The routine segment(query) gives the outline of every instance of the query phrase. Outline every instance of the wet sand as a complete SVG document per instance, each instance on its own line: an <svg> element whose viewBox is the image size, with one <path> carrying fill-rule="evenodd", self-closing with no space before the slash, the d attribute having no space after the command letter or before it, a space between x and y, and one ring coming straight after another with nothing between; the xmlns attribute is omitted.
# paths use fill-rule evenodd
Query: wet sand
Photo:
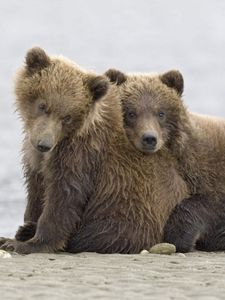
<svg viewBox="0 0 225 300"><path fill-rule="evenodd" d="M12 258L0 259L0 283L1 299L73 299L142 299L140 300L149 299L171 299L176 300L192 299L203 300L224 299L225 295L225 253L214 253L195 252L184 255L180 254L169 255L155 255L151 254L141 255L103 255L92 253L83 253L74 255L66 254L33 254L25 256L13 255Z"/></svg>

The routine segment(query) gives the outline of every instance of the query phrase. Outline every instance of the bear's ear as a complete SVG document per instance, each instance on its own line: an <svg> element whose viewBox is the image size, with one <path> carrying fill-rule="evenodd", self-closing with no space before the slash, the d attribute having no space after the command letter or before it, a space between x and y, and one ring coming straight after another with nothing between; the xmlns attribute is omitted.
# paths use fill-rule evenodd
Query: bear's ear
<svg viewBox="0 0 225 300"><path fill-rule="evenodd" d="M120 85L124 83L127 79L127 76L125 74L118 70L114 69L109 69L109 70L105 72L105 75L109 78L110 82L117 84L115 85Z"/></svg>
<svg viewBox="0 0 225 300"><path fill-rule="evenodd" d="M169 71L160 76L161 81L169 87L175 89L178 94L179 95L181 96L183 92L184 87L184 83L182 74L178 71L176 70L172 70L170 71Z"/></svg>
<svg viewBox="0 0 225 300"><path fill-rule="evenodd" d="M98 100L104 96L107 92L109 87L109 83L107 79L102 76L96 76L88 79L87 84L90 92L94 101Z"/></svg>
<svg viewBox="0 0 225 300"><path fill-rule="evenodd" d="M26 67L29 72L34 73L40 70L49 66L51 62L50 57L46 54L44 50L38 47L33 47L35 48L32 48L27 52L25 60L26 64Z"/></svg>

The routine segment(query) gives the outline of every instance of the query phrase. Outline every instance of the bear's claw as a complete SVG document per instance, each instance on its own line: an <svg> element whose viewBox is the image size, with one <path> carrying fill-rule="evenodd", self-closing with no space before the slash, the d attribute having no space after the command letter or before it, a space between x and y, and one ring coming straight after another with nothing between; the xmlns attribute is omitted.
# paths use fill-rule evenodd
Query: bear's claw
<svg viewBox="0 0 225 300"><path fill-rule="evenodd" d="M0 246L4 245L5 243L12 240L13 239L2 237L0 237Z"/></svg>

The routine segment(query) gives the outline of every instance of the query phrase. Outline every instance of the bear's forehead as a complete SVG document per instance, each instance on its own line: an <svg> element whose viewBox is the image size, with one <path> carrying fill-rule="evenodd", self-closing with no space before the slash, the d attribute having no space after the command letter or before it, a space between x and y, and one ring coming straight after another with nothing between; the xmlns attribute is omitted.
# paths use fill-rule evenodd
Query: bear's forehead
<svg viewBox="0 0 225 300"><path fill-rule="evenodd" d="M59 61L53 63L48 67L36 73L32 76L29 76L25 79L30 82L31 86L35 89L44 92L52 93L69 94L74 93L74 91L78 91L82 90L84 86L83 81L83 73L79 70L76 69L72 66Z"/></svg>
<svg viewBox="0 0 225 300"><path fill-rule="evenodd" d="M85 102L85 100L87 93L84 86L83 81L78 77L73 76L68 77L64 76L60 76L60 74L53 72L42 72L38 77L34 76L29 79L29 83L26 86L26 94L31 98L41 98L52 103L58 103L67 102L69 106L72 103L81 102L81 101Z"/></svg>
<svg viewBox="0 0 225 300"><path fill-rule="evenodd" d="M61 95L74 95L74 96L83 91L84 85L83 87L83 82L78 78L70 76L66 76L66 73L61 76L53 73L54 74L50 74L47 76L42 76L40 77L39 86L36 88L40 88L40 90L47 93L51 93Z"/></svg>
<svg viewBox="0 0 225 300"><path fill-rule="evenodd" d="M142 95L148 95L155 96L158 94L163 94L165 91L164 87L161 81L157 78L153 78L149 77L145 78L141 77L140 78L134 77L130 77L124 85L122 89L125 94L130 94L139 97Z"/></svg>
<svg viewBox="0 0 225 300"><path fill-rule="evenodd" d="M160 85L156 86L152 86L151 84L143 86L138 85L134 84L134 85L127 87L125 91L124 92L123 98L129 103L135 105L136 102L139 105L145 106L154 105L160 104L164 102L164 103L171 97L170 93L167 93Z"/></svg>
<svg viewBox="0 0 225 300"><path fill-rule="evenodd" d="M140 77L130 77L123 86L122 89L122 94L129 96L132 96L138 98L153 98L157 100L161 98L165 99L165 101L169 98L178 98L172 89L167 87L165 84L163 84L159 77L153 76L155 77L148 76L142 77L144 76Z"/></svg>

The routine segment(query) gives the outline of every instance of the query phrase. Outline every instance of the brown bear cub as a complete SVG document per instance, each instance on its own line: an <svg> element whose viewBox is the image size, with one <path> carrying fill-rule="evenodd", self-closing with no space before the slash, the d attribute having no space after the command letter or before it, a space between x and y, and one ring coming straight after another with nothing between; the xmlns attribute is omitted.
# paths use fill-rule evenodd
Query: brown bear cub
<svg viewBox="0 0 225 300"><path fill-rule="evenodd" d="M105 73L113 83L118 84L124 115L124 126L128 138L133 146L144 154L154 155L166 149L176 158L178 165L178 171L187 183L191 196L176 206L165 227L164 241L175 244L178 251L185 252L190 251L195 245L198 250L214 251L225 249L225 120L203 116L189 112L185 107L181 98L183 91L183 76L177 71L170 71L161 75L127 75L119 71L112 69Z"/></svg>
<svg viewBox="0 0 225 300"><path fill-rule="evenodd" d="M69 61L62 58L50 57L41 48L34 48L27 53L25 65L18 74L16 84L17 107L24 123L25 140L24 145L24 162L28 196L28 202L24 221L38 224L28 231L29 226L21 229L17 235L17 240L9 241L3 245L3 249L13 249L19 253L48 252L60 250L66 250L72 252L91 251L103 253L136 253L161 241L166 220L175 206L187 196L187 188L186 184L177 171L176 160L165 151L158 152L154 157L145 155L130 146L123 127L122 110L116 87L110 84L108 79L83 70Z"/></svg>

